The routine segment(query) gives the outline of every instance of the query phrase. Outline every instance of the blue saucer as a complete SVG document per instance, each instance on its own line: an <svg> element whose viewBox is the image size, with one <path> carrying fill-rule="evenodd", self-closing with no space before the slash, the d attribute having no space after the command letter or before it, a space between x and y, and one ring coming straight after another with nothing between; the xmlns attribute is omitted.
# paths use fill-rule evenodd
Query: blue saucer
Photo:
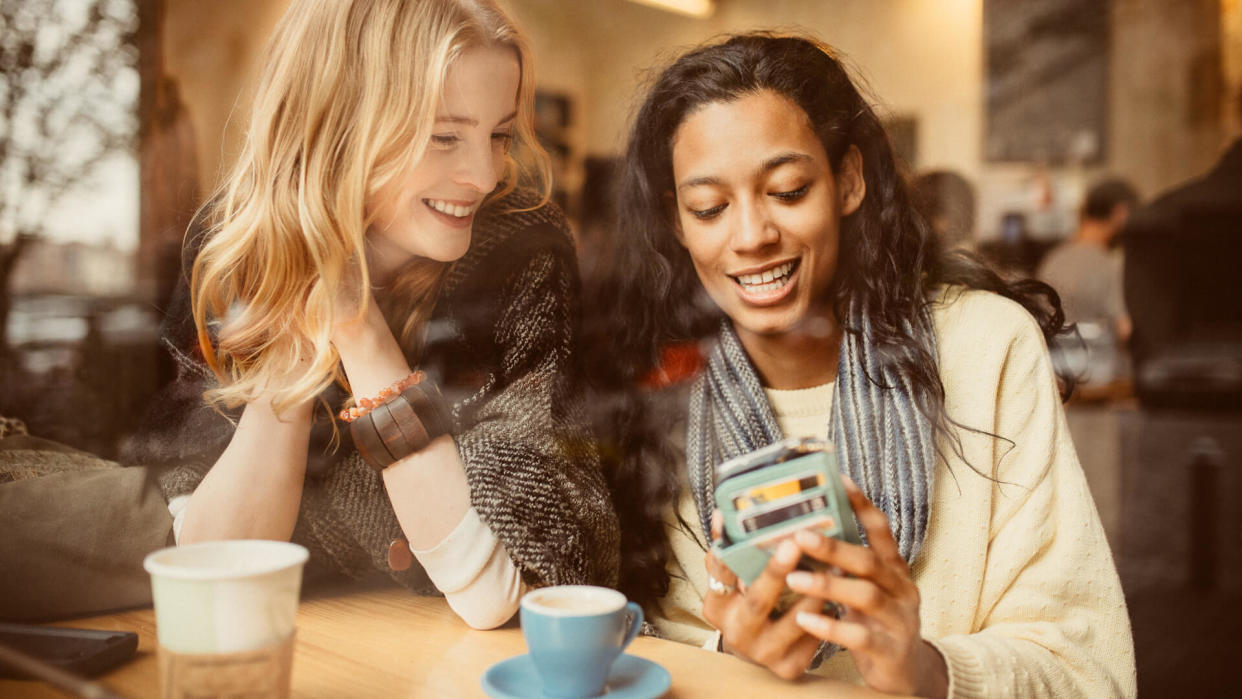
<svg viewBox="0 0 1242 699"><path fill-rule="evenodd" d="M609 699L654 699L664 694L671 685L671 677L668 671L657 663L632 655L622 654L615 662L609 675L602 697ZM493 664L482 676L482 687L487 694L495 699L537 699L543 696L540 680L532 660L527 653Z"/></svg>

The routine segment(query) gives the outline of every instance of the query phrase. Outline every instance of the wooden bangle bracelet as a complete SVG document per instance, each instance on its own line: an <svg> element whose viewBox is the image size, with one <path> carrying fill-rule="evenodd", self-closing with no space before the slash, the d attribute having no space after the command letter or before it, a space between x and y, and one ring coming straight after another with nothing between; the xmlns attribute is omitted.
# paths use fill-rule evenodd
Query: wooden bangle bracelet
<svg viewBox="0 0 1242 699"><path fill-rule="evenodd" d="M401 393L374 407L351 423L351 434L361 457L373 469L380 471L412 454L422 450L435 439L450 432L451 421L447 407L438 389L427 380L408 387Z"/></svg>
<svg viewBox="0 0 1242 699"><path fill-rule="evenodd" d="M418 415L404 396L400 396L388 403L388 409L396 425L402 433L406 453L414 453L422 450L432 440L427 429Z"/></svg>
<svg viewBox="0 0 1242 699"><path fill-rule="evenodd" d="M350 432L359 454L368 465L377 470L382 470L396 461L385 446L376 429L370 413L350 423Z"/></svg>
<svg viewBox="0 0 1242 699"><path fill-rule="evenodd" d="M375 406L370 412L370 418L374 427L385 447L394 460L399 460L409 453L403 432L390 411L390 407L395 401L391 400Z"/></svg>
<svg viewBox="0 0 1242 699"><path fill-rule="evenodd" d="M425 383L408 387L401 395L410 405L414 413L418 416L426 430L429 441L450 432L450 425L443 399L439 392L434 386Z"/></svg>

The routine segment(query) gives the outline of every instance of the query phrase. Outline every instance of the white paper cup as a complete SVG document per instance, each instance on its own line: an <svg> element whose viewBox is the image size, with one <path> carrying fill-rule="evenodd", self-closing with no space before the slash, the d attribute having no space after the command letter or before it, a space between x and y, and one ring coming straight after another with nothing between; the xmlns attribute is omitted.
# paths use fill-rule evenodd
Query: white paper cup
<svg viewBox="0 0 1242 699"><path fill-rule="evenodd" d="M159 550L147 556L143 566L150 573L160 649L161 681L164 697L233 694L241 690L248 696L288 696L295 622L303 568L309 554L304 547L286 542L247 540L202 543Z"/></svg>

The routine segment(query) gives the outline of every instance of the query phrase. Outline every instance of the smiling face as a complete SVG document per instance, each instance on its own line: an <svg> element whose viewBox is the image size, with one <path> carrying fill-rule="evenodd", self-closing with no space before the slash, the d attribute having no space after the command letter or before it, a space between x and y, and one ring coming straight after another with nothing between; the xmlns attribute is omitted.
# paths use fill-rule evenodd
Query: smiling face
<svg viewBox="0 0 1242 699"><path fill-rule="evenodd" d="M437 111L431 139L422 158L367 200L367 210L374 216L370 232L372 262L382 270L398 267L413 255L446 262L460 258L468 250L474 215L485 197L495 189L505 169L505 157L513 137L521 70L513 48L495 46L469 49L454 61L445 75L442 100Z"/></svg>
<svg viewBox="0 0 1242 699"><path fill-rule="evenodd" d="M816 319L831 319L829 291L837 266L841 218L856 210L866 193L857 149L851 148L836 173L802 109L785 96L765 89L728 102L713 102L688 115L676 132L672 148L677 232L707 293L731 319L744 345L753 355L758 345L826 334Z"/></svg>

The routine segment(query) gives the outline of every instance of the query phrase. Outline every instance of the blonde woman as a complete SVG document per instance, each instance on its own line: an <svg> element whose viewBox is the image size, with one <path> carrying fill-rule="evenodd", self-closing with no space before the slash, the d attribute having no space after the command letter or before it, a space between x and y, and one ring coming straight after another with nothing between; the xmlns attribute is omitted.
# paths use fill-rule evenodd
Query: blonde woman
<svg viewBox="0 0 1242 699"><path fill-rule="evenodd" d="M239 538L293 539L311 548L312 574L388 575L418 592L440 591L468 625L487 629L510 619L526 587L562 583L615 584L619 556L617 525L580 410L571 348L577 283L573 251L563 219L547 202L547 160L532 136L533 89L529 50L509 19L489 0L294 0L272 38L242 157L187 238L188 285L181 293L164 340L178 362L180 377L155 407L151 426L129 451L131 460L165 466L158 478L177 543Z"/></svg>

